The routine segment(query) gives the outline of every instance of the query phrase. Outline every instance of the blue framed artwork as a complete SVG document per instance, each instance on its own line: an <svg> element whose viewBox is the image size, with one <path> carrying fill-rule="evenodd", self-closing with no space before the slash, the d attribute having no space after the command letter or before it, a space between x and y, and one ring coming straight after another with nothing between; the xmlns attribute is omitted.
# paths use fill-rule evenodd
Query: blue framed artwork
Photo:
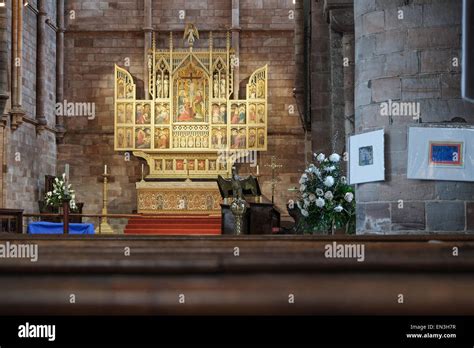
<svg viewBox="0 0 474 348"><path fill-rule="evenodd" d="M442 142L430 141L429 146L429 165L440 166L463 167L463 161L464 163L463 154L463 142Z"/></svg>

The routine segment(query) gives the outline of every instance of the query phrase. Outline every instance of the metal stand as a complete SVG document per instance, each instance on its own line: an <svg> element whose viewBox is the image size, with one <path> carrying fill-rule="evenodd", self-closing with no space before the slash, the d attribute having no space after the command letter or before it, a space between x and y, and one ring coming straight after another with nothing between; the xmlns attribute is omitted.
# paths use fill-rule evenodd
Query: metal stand
<svg viewBox="0 0 474 348"><path fill-rule="evenodd" d="M265 165L266 167L270 167L272 170L272 179L271 183L272 193L272 203L274 203L274 197L275 189L277 182L276 173L276 169L282 167L282 165L278 165L276 161L276 156L272 156L271 159L271 164L269 165Z"/></svg>

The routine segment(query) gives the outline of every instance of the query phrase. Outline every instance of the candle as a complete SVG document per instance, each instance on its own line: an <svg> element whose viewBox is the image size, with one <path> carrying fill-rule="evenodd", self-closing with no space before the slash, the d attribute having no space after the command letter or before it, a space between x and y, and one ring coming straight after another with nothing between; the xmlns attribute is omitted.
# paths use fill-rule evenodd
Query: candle
<svg viewBox="0 0 474 348"><path fill-rule="evenodd" d="M257 177L259 174L259 165L257 165Z"/></svg>
<svg viewBox="0 0 474 348"><path fill-rule="evenodd" d="M65 166L66 182L70 181L69 180L69 164L66 164Z"/></svg>
<svg viewBox="0 0 474 348"><path fill-rule="evenodd" d="M144 164L142 164L142 177L144 173Z"/></svg>
<svg viewBox="0 0 474 348"><path fill-rule="evenodd" d="M105 175L109 174L107 172L107 164L105 164L104 169L104 175Z"/></svg>

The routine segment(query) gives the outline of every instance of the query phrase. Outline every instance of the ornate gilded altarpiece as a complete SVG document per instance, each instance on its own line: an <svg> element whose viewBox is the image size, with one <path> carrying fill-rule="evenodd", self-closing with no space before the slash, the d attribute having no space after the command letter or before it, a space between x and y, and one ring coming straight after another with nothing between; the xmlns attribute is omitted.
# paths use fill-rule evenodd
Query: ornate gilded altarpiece
<svg viewBox="0 0 474 348"><path fill-rule="evenodd" d="M115 151L131 151L134 155L146 159L151 172L146 178L164 178L168 179L187 178L217 178L218 174L229 176L235 157L221 155L227 153L243 153L247 150L267 151L267 66L258 69L250 76L246 89L246 99L233 100L234 89L234 67L237 62L230 44L230 36L228 32L225 48L215 48L211 31L207 50L194 48L194 43L200 36L193 25L186 27L185 35L186 48L175 48L173 44L173 34L169 35L169 49L157 49L153 37L153 47L148 54L148 98L143 100L136 99L136 85L131 74L125 69L115 65Z"/></svg>

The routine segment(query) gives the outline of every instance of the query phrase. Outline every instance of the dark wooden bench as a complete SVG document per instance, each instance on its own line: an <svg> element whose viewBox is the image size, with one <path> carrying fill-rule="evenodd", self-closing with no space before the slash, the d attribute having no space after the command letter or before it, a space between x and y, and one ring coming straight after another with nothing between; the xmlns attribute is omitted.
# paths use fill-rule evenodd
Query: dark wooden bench
<svg viewBox="0 0 474 348"><path fill-rule="evenodd" d="M0 209L1 232L16 233L23 233L23 210L15 209Z"/></svg>
<svg viewBox="0 0 474 348"><path fill-rule="evenodd" d="M339 236L325 237L303 236L219 236L209 237L125 236L36 236L9 234L0 234L0 243L33 244L38 246L38 261L3 259L0 263L0 282L2 289L0 300L0 312L4 314L164 314L230 315L309 314L327 314L474 315L474 236L463 235L391 236ZM362 243L365 247L364 262L345 258L325 258L326 245L334 243ZM65 294L80 294L81 300L72 307L65 299ZM185 294L186 306L178 302L179 294ZM289 294L294 294L295 304L288 304ZM397 303L400 293L404 296L405 304ZM453 247L460 249L457 257L453 255Z"/></svg>

